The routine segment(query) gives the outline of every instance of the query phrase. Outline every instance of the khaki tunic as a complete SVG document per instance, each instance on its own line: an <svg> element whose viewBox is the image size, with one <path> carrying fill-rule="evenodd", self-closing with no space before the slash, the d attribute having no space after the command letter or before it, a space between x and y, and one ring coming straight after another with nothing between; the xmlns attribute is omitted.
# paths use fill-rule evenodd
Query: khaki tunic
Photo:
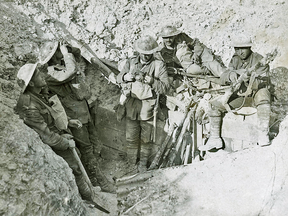
<svg viewBox="0 0 288 216"><path fill-rule="evenodd" d="M152 96L149 98L141 100L137 98L131 94L129 95L125 105L126 109L126 116L133 120L148 120L153 117L153 110L155 103L156 93L165 94L170 87L168 75L165 64L162 61L156 60L153 58L146 64L141 64L139 56L131 58L127 61L123 68L121 72L117 77L117 82L120 84L127 84L123 78L125 74L129 73L133 73L140 70L147 75L153 77L154 81L150 86L152 90Z"/></svg>

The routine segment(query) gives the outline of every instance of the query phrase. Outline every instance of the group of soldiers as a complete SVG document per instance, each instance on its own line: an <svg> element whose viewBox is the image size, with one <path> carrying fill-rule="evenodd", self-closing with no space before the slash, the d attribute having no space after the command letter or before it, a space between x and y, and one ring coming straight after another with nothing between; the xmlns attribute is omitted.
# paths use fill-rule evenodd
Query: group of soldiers
<svg viewBox="0 0 288 216"><path fill-rule="evenodd" d="M130 164L135 165L138 151L140 152L139 162L137 166L140 173L147 169L147 161L151 151L153 132L153 110L157 102L157 96L160 95L160 107L167 110L165 96L176 96L182 90L187 90L197 107L195 118L199 124L204 124L202 116L206 115L210 124L209 137L204 145L197 148L201 151L216 151L225 147L221 138L221 129L222 119L226 112L236 110L240 113L241 108L253 107L257 112L258 145L263 146L269 145L269 138L270 102L271 98L269 90L269 65L263 61L263 56L251 50L252 43L250 38L241 38L232 44L235 52L227 68L223 63L222 60L196 38L193 39L173 26L166 26L159 32L163 42L159 45L151 36L144 36L137 40L134 47L137 52L135 56L127 60L125 65L121 68L121 72L117 77L117 82L121 84L122 88L121 104L125 109L120 112L126 116L126 127L127 153ZM205 89L224 89L205 94L202 90L205 83ZM202 106L199 101L205 97L206 104ZM173 110L178 110L176 105Z"/></svg>
<svg viewBox="0 0 288 216"><path fill-rule="evenodd" d="M167 110L166 101L166 96L175 96L188 79L193 88L190 94L199 95L202 81L207 77L211 78L208 88L227 86L230 91L216 93L209 96L205 108L198 106L195 119L201 124L203 119L203 114L207 114L210 124L209 137L205 145L199 147L201 151L219 150L223 148L223 142L221 138L221 121L225 112L246 107L253 107L257 109L258 125L258 144L262 146L269 145L270 94L269 89L269 65L260 61L264 58L251 50L252 44L250 39L243 41L239 40L232 44L235 52L227 68L219 57L197 39L193 39L173 26L166 26L159 32L163 42L159 45L153 37L146 35L139 38L134 44L136 55L125 60L116 79L122 90L120 105L117 110L117 116L126 120L126 150L128 163L137 168L138 172L146 171L153 140L153 121L156 114L154 106ZM84 199L90 199L91 192L70 150L76 146L93 185L101 187L102 191L115 192L114 185L108 181L99 168L98 164L100 148L96 130L90 114L88 100L91 95L89 87L85 81L84 67L79 50L65 44L57 42L49 42L44 44L37 63L23 65L18 73L19 84L22 88L22 93L18 101L16 109L23 122L36 131L44 143L49 145L55 153L64 158L73 171L80 193ZM193 81L193 77L197 78L197 83ZM204 79L198 79L197 75ZM139 161L136 165L137 157Z"/></svg>

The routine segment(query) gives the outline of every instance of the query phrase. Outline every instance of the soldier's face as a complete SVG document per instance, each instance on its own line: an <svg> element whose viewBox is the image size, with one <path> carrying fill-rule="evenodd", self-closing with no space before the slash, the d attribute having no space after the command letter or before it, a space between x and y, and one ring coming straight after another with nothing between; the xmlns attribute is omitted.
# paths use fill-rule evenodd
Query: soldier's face
<svg viewBox="0 0 288 216"><path fill-rule="evenodd" d="M166 46L171 47L174 41L175 37L176 36L171 36L173 37L163 37L163 42Z"/></svg>
<svg viewBox="0 0 288 216"><path fill-rule="evenodd" d="M251 48L252 47L235 47L234 50L235 48L235 53L243 60L247 59L250 55L252 53Z"/></svg>
<svg viewBox="0 0 288 216"><path fill-rule="evenodd" d="M46 86L47 84L45 80L45 78L43 72L42 72L37 69L34 74L31 80L33 82L33 86L37 88L41 88Z"/></svg>
<svg viewBox="0 0 288 216"><path fill-rule="evenodd" d="M52 57L48 63L50 64L48 65L52 65L61 64L61 60L63 57L63 56L60 50L58 48L55 53Z"/></svg>
<svg viewBox="0 0 288 216"><path fill-rule="evenodd" d="M140 53L140 58L143 62L147 62L152 58L153 54L144 54Z"/></svg>

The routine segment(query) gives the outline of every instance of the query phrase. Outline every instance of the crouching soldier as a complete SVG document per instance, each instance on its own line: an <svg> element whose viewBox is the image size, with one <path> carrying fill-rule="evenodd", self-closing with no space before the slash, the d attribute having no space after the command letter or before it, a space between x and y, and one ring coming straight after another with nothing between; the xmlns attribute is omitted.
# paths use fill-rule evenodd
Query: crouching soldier
<svg viewBox="0 0 288 216"><path fill-rule="evenodd" d="M251 50L252 43L250 39L244 38L233 43L232 45L234 48L235 52L229 64L229 71L227 71L221 75L220 79L222 84L232 84L231 93L211 100L211 108L208 113L210 121L210 137L207 143L201 150L209 150L214 148L218 149L223 147L222 141L220 137L221 123L222 115L221 111L229 109L239 110L243 107L255 107L257 110L258 145L263 146L270 144L268 133L269 131L270 111L271 113L270 102L271 98L269 90L269 67L268 62L263 62L263 56Z"/></svg>
<svg viewBox="0 0 288 216"><path fill-rule="evenodd" d="M201 74L204 75L208 74L212 75L216 77L220 77L227 69L222 62L222 60L203 44L197 38L193 39L186 34L178 30L173 26L166 26L161 29L160 34L164 42L160 46L160 51L156 53L156 57L164 61L167 67L170 76L172 76L175 71L180 68L184 69L186 73L193 75L197 75ZM177 87L177 85L173 88Z"/></svg>
<svg viewBox="0 0 288 216"><path fill-rule="evenodd" d="M153 125L153 110L156 102L157 94L165 94L169 87L169 81L167 71L165 65L162 61L157 60L153 57L153 53L157 50L158 46L157 42L150 36L143 36L135 42L134 48L138 53L138 55L129 59L124 66L117 78L117 82L122 85L122 91L126 98L125 104L126 112L126 129L127 151L128 160L131 164L135 165L137 157L138 148L140 147L140 160L137 171L142 172L147 169L147 162L151 147L151 137Z"/></svg>
<svg viewBox="0 0 288 216"><path fill-rule="evenodd" d="M82 160L93 186L100 186L103 192L108 192L115 193L115 186L110 182L108 180L101 170L98 163L100 151L99 145L99 141L93 121L92 121L87 100L91 97L91 92L89 87L85 80L84 68L82 71L79 62L78 62L81 57L80 50L73 52L73 48L68 49L68 45L62 44L60 45L58 41L50 41L52 42L47 42L42 46L39 58L40 63L44 65L48 64L48 74L46 81L50 92L58 96L66 112L69 119L69 128L71 131L77 147L78 147L82 156ZM94 155L95 148L97 150Z"/></svg>
<svg viewBox="0 0 288 216"><path fill-rule="evenodd" d="M21 67L17 75L20 87L22 87L23 92L20 96L16 107L16 111L25 124L37 132L44 143L50 146L55 153L64 159L72 170L80 193L83 199L91 200L92 192L86 182L81 172L77 162L73 155L72 151L69 148L75 147L75 143L68 131L66 130L68 122L64 109L55 96L49 99L44 88L47 87L42 71L43 67L41 68L35 64L27 64ZM57 113L51 106L57 106Z"/></svg>

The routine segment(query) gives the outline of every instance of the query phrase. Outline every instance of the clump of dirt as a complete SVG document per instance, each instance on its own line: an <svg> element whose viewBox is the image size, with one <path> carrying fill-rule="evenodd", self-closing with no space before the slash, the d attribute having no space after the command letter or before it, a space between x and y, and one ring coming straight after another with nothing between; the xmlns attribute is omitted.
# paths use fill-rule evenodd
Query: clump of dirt
<svg viewBox="0 0 288 216"><path fill-rule="evenodd" d="M126 196L119 198L118 205L119 214L128 215L177 215L175 210L175 206L181 205L189 201L188 191L180 189L177 185L177 181L180 181L187 174L183 174L184 169L180 169L177 171L178 168L170 168L162 170L155 171L155 175L153 178L142 184L138 184L136 188ZM169 172L169 170L173 170L175 173L179 174L176 178L172 180L170 175L165 176L165 172Z"/></svg>

